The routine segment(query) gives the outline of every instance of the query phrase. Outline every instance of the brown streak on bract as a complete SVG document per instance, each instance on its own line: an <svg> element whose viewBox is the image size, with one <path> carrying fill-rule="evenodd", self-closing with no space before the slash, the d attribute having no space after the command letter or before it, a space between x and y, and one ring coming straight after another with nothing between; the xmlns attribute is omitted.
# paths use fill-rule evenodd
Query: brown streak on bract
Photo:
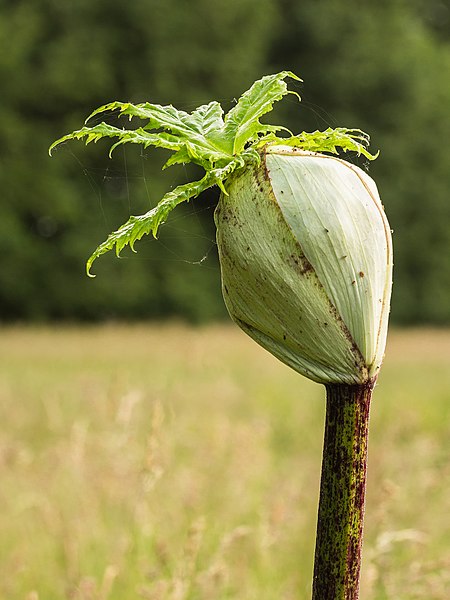
<svg viewBox="0 0 450 600"><path fill-rule="evenodd" d="M301 275L305 275L309 273L313 273L314 269L313 267L304 254L300 253L296 255L292 254L289 258L289 264Z"/></svg>

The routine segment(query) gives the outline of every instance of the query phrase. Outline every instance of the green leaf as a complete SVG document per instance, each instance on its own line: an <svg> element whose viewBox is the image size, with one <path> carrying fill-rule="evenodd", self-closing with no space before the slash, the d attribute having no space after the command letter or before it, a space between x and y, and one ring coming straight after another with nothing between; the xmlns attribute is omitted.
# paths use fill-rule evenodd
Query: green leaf
<svg viewBox="0 0 450 600"><path fill-rule="evenodd" d="M224 123L222 117L223 111L219 103L215 102L200 106L191 113L176 109L173 105L164 106L147 103L135 105L129 103L113 102L98 109L91 114L87 121L101 112L119 110L121 114L127 115L131 118L136 117L148 121L143 129L147 131L162 129L171 133L178 141L180 146L190 146L192 155L191 161L202 165L208 162L212 163L230 155L230 144L225 144L223 132ZM160 132L152 134L158 137L163 134Z"/></svg>
<svg viewBox="0 0 450 600"><path fill-rule="evenodd" d="M105 241L98 246L87 262L86 269L89 276L93 277L91 270L92 264L98 257L115 248L117 257L127 244L134 252L134 245L136 241L141 239L144 235L152 233L156 237L160 225L165 221L172 210L179 204L197 196L207 189L217 184L225 191L222 181L237 168L242 166L245 162L241 159L230 160L228 164L221 168L210 170L201 180L181 185L164 195L158 205L143 215L131 216L128 221L117 230L111 233Z"/></svg>
<svg viewBox="0 0 450 600"><path fill-rule="evenodd" d="M49 153L52 154L54 148L67 141L74 139L80 140L85 138L86 145L92 142L97 143L100 139L108 137L120 139L111 148L109 154L111 155L114 149L120 144L129 143L141 144L145 147L152 146L165 148L170 150L177 151L183 147L178 138L169 134L162 132L156 134L152 134L141 128L134 130L121 129L102 122L94 127L84 127L81 129L64 136L56 141L50 146Z"/></svg>
<svg viewBox="0 0 450 600"><path fill-rule="evenodd" d="M319 152L355 151L371 159L376 158L367 151L369 136L360 130L342 128L310 133L303 132L296 136L284 127L260 123L260 118L272 110L274 103L291 93L298 95L287 88L286 79L302 80L289 70L266 76L255 82L240 98L224 119L222 106L215 101L200 106L190 113L178 109L171 105L164 106L150 103L137 104L113 102L96 109L85 122L104 114L118 111L120 115L141 119L144 123L136 129L123 129L103 122L84 127L60 138L49 149L50 155L55 147L70 140L84 140L87 144L105 138L113 138L117 141L110 147L110 155L117 146L128 143L164 148L173 152L163 168L176 164L192 162L204 168L205 176L198 181L184 184L167 193L155 208L140 216L133 216L99 246L88 260L87 269L89 275L94 260L106 252L115 248L117 255L128 244L134 250L134 243L144 235L151 233L156 236L160 225L177 205L198 195L207 188L216 185L226 194L225 180L235 171L259 160L258 149L264 145L283 144ZM281 131L287 132L288 137L283 138L276 135Z"/></svg>
<svg viewBox="0 0 450 600"><path fill-rule="evenodd" d="M272 110L273 104L289 92L285 80L288 77L301 81L296 75L287 70L277 74L264 77L253 84L250 89L243 94L234 108L228 112L225 118L225 125L224 134L227 139L233 140L233 154L241 152L247 143L254 141L260 135L270 131L274 132L285 128L261 124L259 118L268 112Z"/></svg>
<svg viewBox="0 0 450 600"><path fill-rule="evenodd" d="M325 131L303 132L296 136L292 136L289 138L283 138L270 134L259 141L259 146L266 144L270 145L279 144L296 147L305 150L315 152L328 152L337 155L340 149L344 152L353 151L359 155L363 155L370 160L375 160L379 154L378 152L374 155L367 150L370 142L370 138L368 134L358 129L338 128L329 128Z"/></svg>

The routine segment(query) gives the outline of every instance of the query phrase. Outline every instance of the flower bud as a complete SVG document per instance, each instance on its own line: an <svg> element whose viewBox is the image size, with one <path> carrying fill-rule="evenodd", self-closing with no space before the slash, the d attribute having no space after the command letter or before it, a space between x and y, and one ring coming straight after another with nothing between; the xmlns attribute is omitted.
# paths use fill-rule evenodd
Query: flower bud
<svg viewBox="0 0 450 600"><path fill-rule="evenodd" d="M391 232L374 181L361 169L338 158L302 151L286 146L272 146L261 152L261 164L237 172L228 181L228 194L222 193L215 215L224 300L231 317L249 336L286 364L312 380L322 383L362 384L377 376L385 350L392 279L392 251Z"/></svg>

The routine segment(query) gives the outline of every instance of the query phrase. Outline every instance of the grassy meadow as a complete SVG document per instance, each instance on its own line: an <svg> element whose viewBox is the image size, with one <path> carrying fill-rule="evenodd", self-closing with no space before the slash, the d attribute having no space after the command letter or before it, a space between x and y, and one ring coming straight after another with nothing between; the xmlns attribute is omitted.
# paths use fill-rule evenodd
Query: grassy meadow
<svg viewBox="0 0 450 600"><path fill-rule="evenodd" d="M310 594L324 417L324 390L284 367L232 325L195 328L175 324L134 326L114 325L80 328L2 328L0 341L0 600L309 600ZM450 331L393 331L372 406L365 538L361 597L365 600L447 600L450 587Z"/></svg>

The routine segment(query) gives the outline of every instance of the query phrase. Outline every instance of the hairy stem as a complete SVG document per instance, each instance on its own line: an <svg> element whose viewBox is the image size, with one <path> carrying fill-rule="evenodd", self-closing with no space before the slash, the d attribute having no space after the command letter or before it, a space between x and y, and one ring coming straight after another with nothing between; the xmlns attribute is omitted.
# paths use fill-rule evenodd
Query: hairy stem
<svg viewBox="0 0 450 600"><path fill-rule="evenodd" d="M312 600L358 600L365 497L369 414L371 398L375 380L362 385L349 385L339 384L326 386L327 399L321 482L317 529Z"/></svg>

